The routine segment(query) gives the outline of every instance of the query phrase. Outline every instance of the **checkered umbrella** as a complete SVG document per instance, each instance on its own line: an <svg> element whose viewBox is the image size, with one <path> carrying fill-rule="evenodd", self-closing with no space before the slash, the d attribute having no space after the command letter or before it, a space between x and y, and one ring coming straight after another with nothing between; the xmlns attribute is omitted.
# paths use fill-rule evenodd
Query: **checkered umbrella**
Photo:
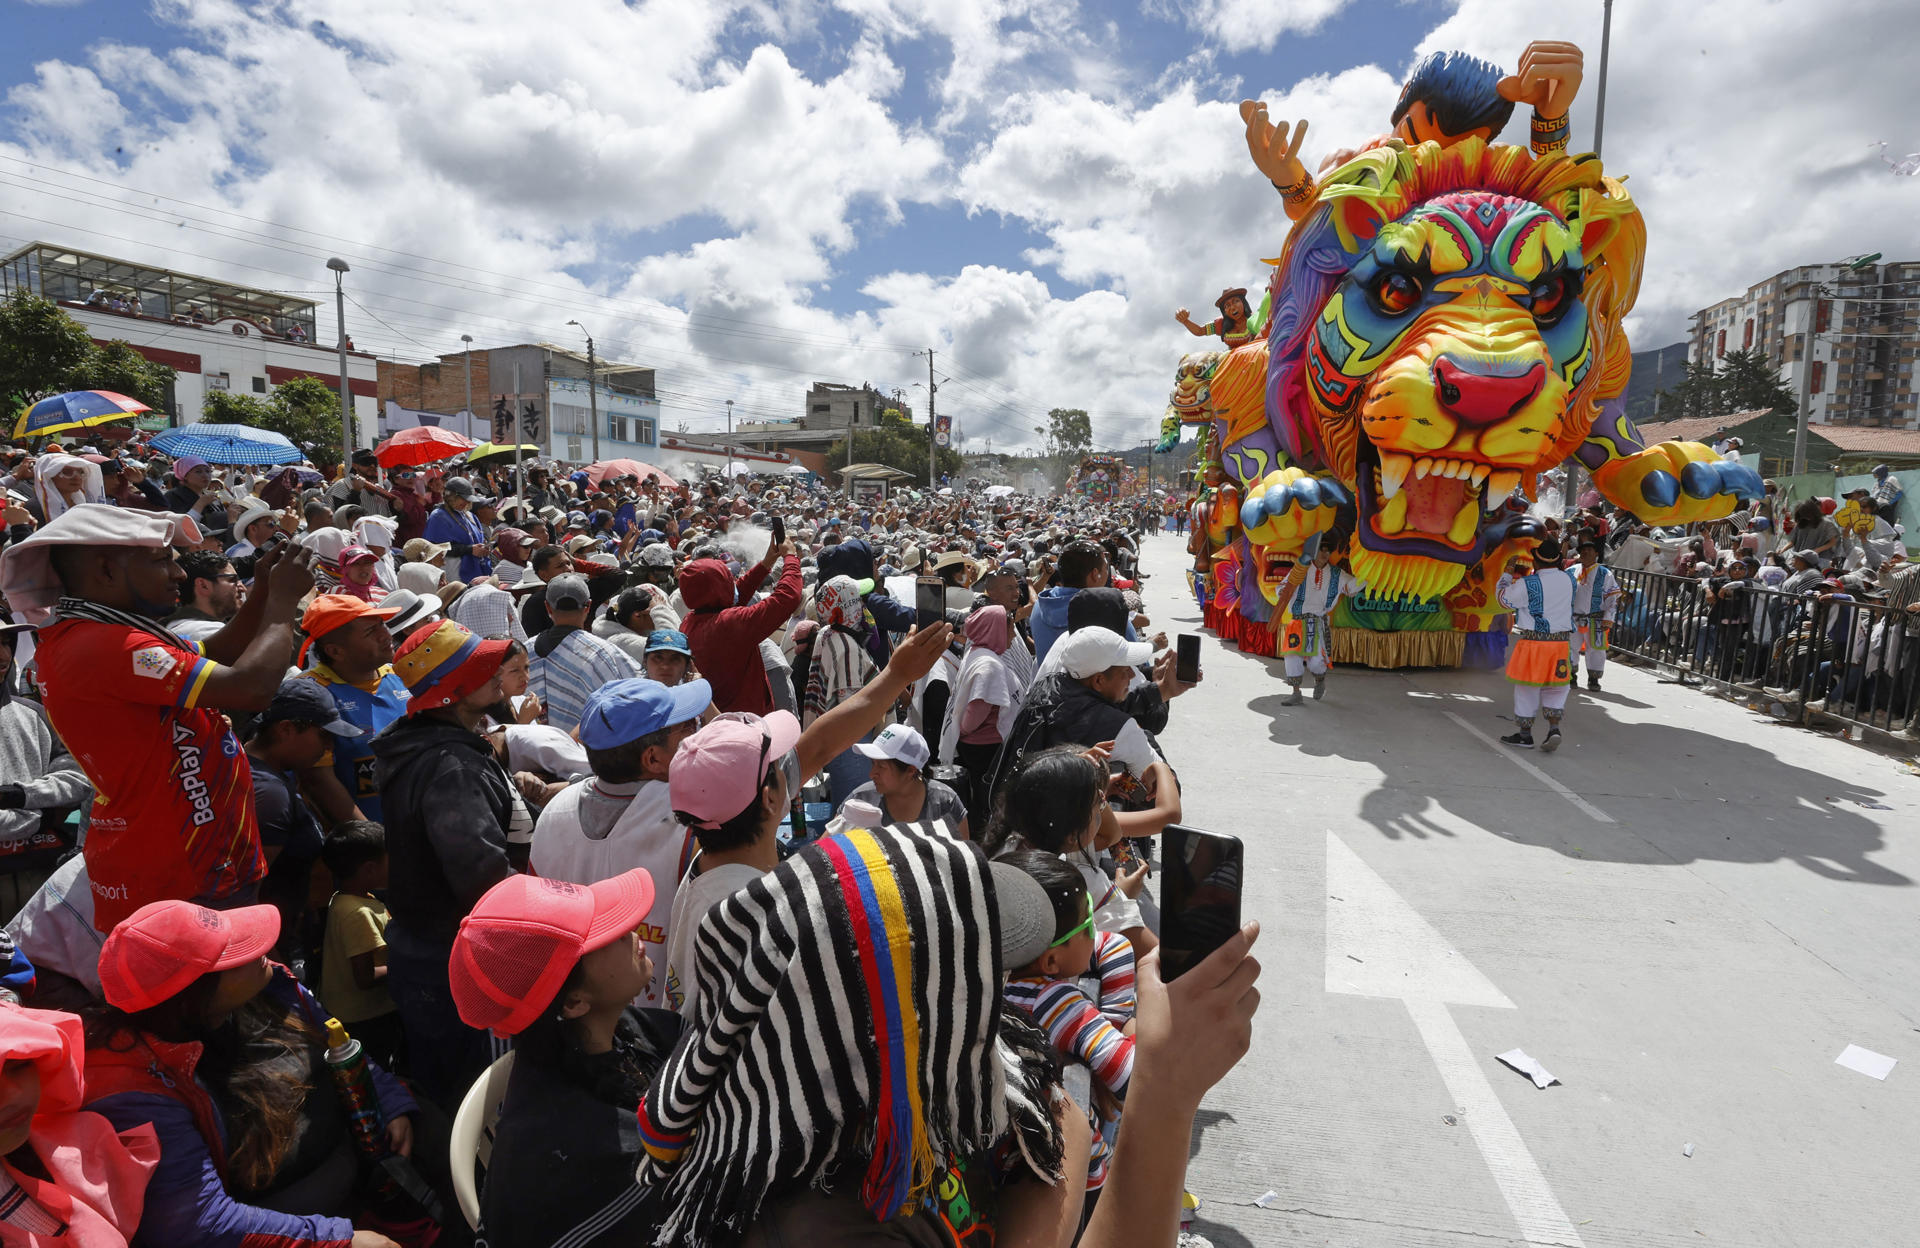
<svg viewBox="0 0 1920 1248"><path fill-rule="evenodd" d="M304 452L285 436L275 432L238 424L202 423L166 430L151 439L151 447L173 457L192 456L220 465L273 465L299 462L305 458Z"/></svg>

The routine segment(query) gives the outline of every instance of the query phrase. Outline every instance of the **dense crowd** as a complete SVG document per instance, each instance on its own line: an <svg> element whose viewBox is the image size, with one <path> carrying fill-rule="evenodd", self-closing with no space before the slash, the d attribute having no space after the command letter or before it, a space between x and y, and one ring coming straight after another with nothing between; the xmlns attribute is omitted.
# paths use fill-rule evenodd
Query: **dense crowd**
<svg viewBox="0 0 1920 1248"><path fill-rule="evenodd" d="M604 474L557 464L385 468L367 453L331 482L308 467L252 469L154 457L121 440L11 452L0 639L0 834L33 891L7 928L12 966L0 983L0 1145L4 1242L254 1245L844 1243L1170 1245L1181 1235L1188 1140L1200 1098L1246 1050L1257 996L1252 923L1178 980L1161 980L1151 875L1156 833L1180 817L1180 780L1157 739L1185 685L1139 599L1138 547L1160 507L954 487L862 502L806 481Z"/></svg>
<svg viewBox="0 0 1920 1248"><path fill-rule="evenodd" d="M1554 536L1563 536L1569 562L1583 543L1595 547L1586 564L1602 559L1619 573L1604 585L1604 619L1612 626L1614 642L1729 689L1751 691L1786 706L1841 713L1876 726L1911 733L1920 695L1920 566L1908 559L1904 529L1895 522L1905 496L1898 477L1881 464L1872 470L1872 482L1833 497L1783 498L1772 481L1763 500L1720 521L1675 531L1656 531L1620 512L1597 505L1575 515L1562 535L1558 522L1549 522Z"/></svg>

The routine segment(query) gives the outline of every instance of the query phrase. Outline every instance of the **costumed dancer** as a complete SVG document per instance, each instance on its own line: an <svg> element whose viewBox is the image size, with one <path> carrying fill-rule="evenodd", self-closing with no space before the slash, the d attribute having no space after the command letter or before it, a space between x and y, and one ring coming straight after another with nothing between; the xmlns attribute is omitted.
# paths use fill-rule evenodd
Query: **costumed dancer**
<svg viewBox="0 0 1920 1248"><path fill-rule="evenodd" d="M1539 747L1548 753L1558 748L1572 665L1569 643L1574 633L1573 609L1579 584L1574 574L1556 566L1561 554L1557 540L1547 539L1538 544L1535 569L1522 575L1520 559L1512 560L1496 585L1495 600L1514 613L1506 675L1514 686L1515 732L1501 738L1503 743L1530 750L1535 744L1532 730L1536 717L1544 714L1549 728Z"/></svg>
<svg viewBox="0 0 1920 1248"><path fill-rule="evenodd" d="M1597 538L1581 538L1578 549L1579 567L1573 620L1577 631L1574 653L1584 649L1588 691L1599 691L1605 666L1611 627L1622 591L1619 581L1610 568L1601 562L1601 548ZM1568 681L1570 687L1577 682L1577 672L1569 670Z"/></svg>
<svg viewBox="0 0 1920 1248"><path fill-rule="evenodd" d="M1323 698L1329 665L1330 617L1341 597L1357 593L1363 587L1348 570L1333 566L1329 546L1324 534L1314 534L1304 543L1303 551L1312 562L1295 564L1278 597L1289 605L1280 626L1279 652L1284 661L1286 676L1292 692L1279 705L1293 706L1302 704L1302 674L1311 673L1314 681L1312 696L1316 700Z"/></svg>

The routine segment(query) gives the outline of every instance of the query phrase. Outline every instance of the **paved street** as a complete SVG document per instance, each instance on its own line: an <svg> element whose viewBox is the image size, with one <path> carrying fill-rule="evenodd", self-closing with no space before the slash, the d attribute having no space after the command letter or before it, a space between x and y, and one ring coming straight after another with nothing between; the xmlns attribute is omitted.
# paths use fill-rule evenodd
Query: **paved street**
<svg viewBox="0 0 1920 1248"><path fill-rule="evenodd" d="M1271 1244L1437 1246L1537 1243L1608 1245L1914 1245L1911 1164L1920 1148L1920 781L1885 756L1794 729L1616 664L1599 695L1575 694L1558 754L1513 753L1494 739L1511 730L1509 688L1499 673L1334 671L1325 701L1284 709L1281 664L1226 649L1206 634L1203 685L1183 698L1163 742L1183 780L1188 823L1241 835L1247 846L1247 913L1262 920L1263 1001L1252 1051L1204 1107L1188 1184L1206 1202L1195 1228L1219 1247ZM1159 535L1145 552L1154 629L1197 631L1198 610L1182 593L1183 541ZM1834 1063L1849 1043L1901 1060L1884 1083ZM1494 1057L1521 1048L1563 1081L1542 1091Z"/></svg>

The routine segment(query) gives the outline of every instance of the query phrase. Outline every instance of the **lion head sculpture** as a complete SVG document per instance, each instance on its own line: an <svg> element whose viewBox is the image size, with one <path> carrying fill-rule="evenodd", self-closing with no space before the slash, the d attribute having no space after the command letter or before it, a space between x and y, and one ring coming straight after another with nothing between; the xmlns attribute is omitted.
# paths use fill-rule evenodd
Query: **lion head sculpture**
<svg viewBox="0 0 1920 1248"><path fill-rule="evenodd" d="M1388 143L1360 154L1326 178L1314 209L1293 228L1274 276L1265 393L1267 425L1280 453L1299 468L1336 478L1353 497L1352 567L1376 595L1431 599L1448 593L1499 543L1511 496L1531 496L1535 475L1562 461L1587 437L1598 403L1623 391L1631 365L1621 323L1636 295L1645 242L1642 219L1621 184L1604 176L1598 158L1534 157L1523 148L1469 140L1450 147Z"/></svg>

